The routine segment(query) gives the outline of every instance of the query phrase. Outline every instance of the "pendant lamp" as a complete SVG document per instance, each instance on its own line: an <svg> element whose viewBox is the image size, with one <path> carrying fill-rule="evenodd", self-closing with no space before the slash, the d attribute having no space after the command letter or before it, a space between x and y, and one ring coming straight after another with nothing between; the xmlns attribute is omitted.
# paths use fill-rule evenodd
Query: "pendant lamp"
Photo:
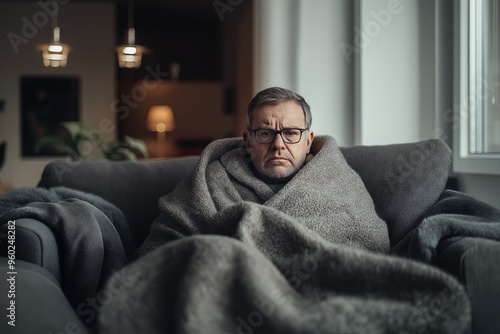
<svg viewBox="0 0 500 334"><path fill-rule="evenodd" d="M138 68L141 66L142 56L147 50L146 48L140 45L135 45L135 30L133 26L133 0L128 0L128 23L127 44L118 46L116 49L120 68Z"/></svg>
<svg viewBox="0 0 500 334"><path fill-rule="evenodd" d="M57 23L57 16L59 8L54 2L54 0L52 0L52 8L55 10L52 14L52 26L53 30L52 41L51 43L43 44L37 46L37 49L42 52L43 63L45 67L65 67L67 63L69 52L72 48L68 45L60 42L60 28Z"/></svg>

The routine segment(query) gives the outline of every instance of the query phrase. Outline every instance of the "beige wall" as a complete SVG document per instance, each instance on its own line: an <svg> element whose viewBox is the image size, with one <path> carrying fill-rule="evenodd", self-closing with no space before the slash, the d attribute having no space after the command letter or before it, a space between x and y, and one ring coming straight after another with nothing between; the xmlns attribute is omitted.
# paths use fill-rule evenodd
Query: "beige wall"
<svg viewBox="0 0 500 334"><path fill-rule="evenodd" d="M107 137L115 137L114 116L111 107L115 94L115 57L113 52L115 32L115 9L111 3L84 2L77 3L59 0L59 8L58 21L61 28L61 41L70 45L75 49L70 55L67 68L45 68L42 63L41 53L34 49L37 44L50 42L52 26L50 19L45 25L43 20L49 18L45 10L36 2L14 1L0 2L0 33L3 37L0 41L0 99L5 101L5 110L0 113L0 142L7 141L7 153L4 165L0 172L0 182L5 183L13 183L15 187L34 186L39 179L43 168L50 158L25 158L21 157L20 108L20 79L21 75L74 76L80 78L80 120L87 126L100 131ZM6 37L9 33L17 34L27 43L19 44L17 53ZM23 27L25 21L38 24L32 32ZM112 125L104 127L102 122L109 119Z"/></svg>

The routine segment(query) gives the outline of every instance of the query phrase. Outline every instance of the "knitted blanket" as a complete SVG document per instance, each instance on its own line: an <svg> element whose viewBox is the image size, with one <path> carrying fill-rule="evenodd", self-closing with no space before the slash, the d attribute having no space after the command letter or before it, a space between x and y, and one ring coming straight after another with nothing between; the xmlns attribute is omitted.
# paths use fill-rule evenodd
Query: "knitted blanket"
<svg viewBox="0 0 500 334"><path fill-rule="evenodd" d="M113 297L100 314L100 333L467 333L470 329L470 306L463 287L452 277L428 265L388 255L389 241L385 224L376 216L371 199L358 176L346 163L332 137L316 137L311 150L313 157L277 194L267 184L256 179L240 139L218 140L206 148L192 176L179 184L175 191L160 200L161 216L154 222L150 235L141 248L138 259L123 269L109 284Z"/></svg>
<svg viewBox="0 0 500 334"><path fill-rule="evenodd" d="M127 264L135 249L126 218L116 206L95 195L64 187L58 187L47 189L35 187L36 188L21 188L12 191L0 198L0 227L10 220L29 218L36 220L50 228L61 243L58 244L61 264L61 280L62 288L71 305L75 307L94 295L98 291L102 289L106 281L113 273ZM31 245L29 238L25 239L19 232L16 236L16 244L18 248L30 249ZM41 247L46 246L40 241Z"/></svg>
<svg viewBox="0 0 500 334"><path fill-rule="evenodd" d="M302 233L310 233L333 243L346 245L384 253L389 251L389 239L386 225L376 214L372 200L359 176L348 165L333 138L328 136L315 137L311 150L313 157L276 195L269 185L255 177L241 138L226 139L215 141L204 151L194 172L191 176L180 183L176 190L160 199L160 217L152 224L152 231L139 250L139 254L142 255L167 242L189 235L203 234L236 235L240 239L253 242L256 236L254 231L269 229L263 236L268 237L270 233L278 233L272 237L277 238L289 228L301 229ZM242 221L232 216L234 211L243 216L247 207L258 213L258 217L250 217L250 226L243 226ZM270 229L269 224L277 225L278 230ZM280 223L274 217L283 217L284 221ZM271 218L259 217L265 215Z"/></svg>
<svg viewBox="0 0 500 334"><path fill-rule="evenodd" d="M42 187L32 187L20 188L10 191L0 198L0 225L7 222L7 216L1 217L9 212L10 219L23 218L41 218L35 216L29 209L24 213L25 208L30 206L34 203L51 203L57 205L60 201L71 199L77 199L93 206L103 213L110 220L117 232L123 245L127 258L131 258L135 250L135 246L131 234L127 220L122 211L116 206L99 196L86 192L62 186L47 189ZM40 204L41 207L46 206L49 211L51 205ZM50 219L57 218L52 215ZM54 211L58 214L58 210Z"/></svg>

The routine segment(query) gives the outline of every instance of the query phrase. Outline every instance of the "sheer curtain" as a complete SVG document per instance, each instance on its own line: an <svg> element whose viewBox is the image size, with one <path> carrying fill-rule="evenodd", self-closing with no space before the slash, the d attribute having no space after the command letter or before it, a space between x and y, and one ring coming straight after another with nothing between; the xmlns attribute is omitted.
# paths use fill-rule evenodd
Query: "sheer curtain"
<svg viewBox="0 0 500 334"><path fill-rule="evenodd" d="M270 86L281 86L298 92L310 103L313 114L313 129L316 134L328 134L334 136L340 145L353 145L353 60L346 57L340 46L352 40L352 12L353 6L351 0L254 0L254 92Z"/></svg>

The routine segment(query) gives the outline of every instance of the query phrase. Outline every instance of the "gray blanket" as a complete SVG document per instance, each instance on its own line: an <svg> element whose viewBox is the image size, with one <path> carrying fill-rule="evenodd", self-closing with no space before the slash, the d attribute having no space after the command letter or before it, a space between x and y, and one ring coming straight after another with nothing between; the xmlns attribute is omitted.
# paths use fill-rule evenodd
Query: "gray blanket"
<svg viewBox="0 0 500 334"><path fill-rule="evenodd" d="M208 146L192 176L181 183L175 191L160 200L161 215L154 223L150 235L140 250L141 257L121 271L119 277L112 282L113 298L100 315L100 333L467 333L470 329L470 306L463 287L452 277L430 266L385 254L390 250L386 225L376 216L371 199L357 174L350 169L332 137L316 137L311 151L314 156L295 177L276 193L266 184L255 179L241 141L236 139L220 140Z"/></svg>
<svg viewBox="0 0 500 334"><path fill-rule="evenodd" d="M300 229L301 233L309 233L333 243L348 245L386 254L389 250L389 239L386 225L376 214L372 200L359 176L350 168L332 137L316 137L310 150L314 157L276 194L269 185L255 177L241 138L219 140L209 145L202 155L194 173L177 187L175 191L160 199L161 216L153 224L151 233L141 247L139 253L142 255L165 243L185 236L199 234L218 234L230 236L238 234L238 238L250 243L258 242L255 238L261 235L267 238L270 233L277 233L273 238L278 238L290 228ZM237 211L241 214L246 213L257 216L249 217L250 225L245 226L231 214ZM269 224L278 224L277 217L284 220L279 226L279 230L271 229L262 234ZM237 209L244 202L245 208Z"/></svg>
<svg viewBox="0 0 500 334"><path fill-rule="evenodd" d="M76 307L101 289L111 274L127 264L135 249L126 219L122 212L114 205L95 195L63 187L57 187L49 189L34 187L36 188L20 188L9 192L0 198L0 227L9 221L25 218L32 218L49 227L60 242L58 246L60 255L62 288L71 305ZM28 249L37 246L32 244L30 238L23 239L23 234L18 233L16 239L16 246ZM45 246L43 240L39 240L41 247Z"/></svg>
<svg viewBox="0 0 500 334"><path fill-rule="evenodd" d="M500 210L492 206L478 200L464 193L450 190L445 190L438 200L425 214L418 226L411 231L407 236L392 249L392 253L421 261L427 263L432 263L435 259L438 248L443 249L448 246L464 237L472 237L500 241Z"/></svg>

